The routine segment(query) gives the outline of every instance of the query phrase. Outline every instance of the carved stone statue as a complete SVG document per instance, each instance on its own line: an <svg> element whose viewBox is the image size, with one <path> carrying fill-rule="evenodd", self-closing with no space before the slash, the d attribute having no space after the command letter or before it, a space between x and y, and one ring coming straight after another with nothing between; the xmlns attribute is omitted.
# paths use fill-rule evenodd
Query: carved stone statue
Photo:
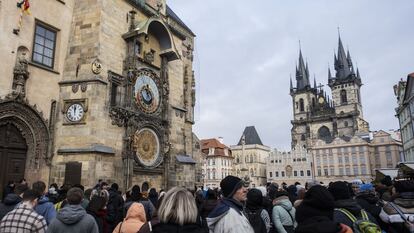
<svg viewBox="0 0 414 233"><path fill-rule="evenodd" d="M13 94L19 95L23 97L25 96L25 88L26 80L27 80L29 76L28 65L28 61L26 57L28 52L27 48L23 47L19 47L16 62L14 69L13 84L12 88L13 90Z"/></svg>

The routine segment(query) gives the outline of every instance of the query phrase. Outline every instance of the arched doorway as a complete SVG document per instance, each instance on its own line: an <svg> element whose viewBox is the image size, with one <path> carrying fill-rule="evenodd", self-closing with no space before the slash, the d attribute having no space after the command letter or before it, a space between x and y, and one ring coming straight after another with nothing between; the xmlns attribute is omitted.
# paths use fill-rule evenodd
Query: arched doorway
<svg viewBox="0 0 414 233"><path fill-rule="evenodd" d="M17 127L12 124L9 122L0 126L0 192L3 192L3 190L8 181L12 181L17 182L23 178L24 178L27 153L27 146L26 141Z"/></svg>

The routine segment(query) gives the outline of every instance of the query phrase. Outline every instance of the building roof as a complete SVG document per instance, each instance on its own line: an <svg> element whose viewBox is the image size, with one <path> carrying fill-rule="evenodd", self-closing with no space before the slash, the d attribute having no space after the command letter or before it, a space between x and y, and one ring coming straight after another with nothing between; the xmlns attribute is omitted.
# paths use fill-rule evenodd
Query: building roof
<svg viewBox="0 0 414 233"><path fill-rule="evenodd" d="M167 16L172 18L175 21L182 27L186 30L193 36L195 36L195 35L187 25L179 18L171 8L167 5L166 8L166 12Z"/></svg>
<svg viewBox="0 0 414 233"><path fill-rule="evenodd" d="M238 143L238 145L242 145L243 140L244 138L244 144L247 145L255 145L253 144L263 145L263 144L254 126L247 126L244 130L244 131Z"/></svg>
<svg viewBox="0 0 414 233"><path fill-rule="evenodd" d="M211 156L225 156L231 157L231 152L230 148L222 143L217 139L216 138L213 138L209 139L204 139L200 141L201 145L201 151L205 154ZM214 148L214 154L209 154L209 150L210 148ZM225 150L226 148L228 152L227 155L226 155Z"/></svg>

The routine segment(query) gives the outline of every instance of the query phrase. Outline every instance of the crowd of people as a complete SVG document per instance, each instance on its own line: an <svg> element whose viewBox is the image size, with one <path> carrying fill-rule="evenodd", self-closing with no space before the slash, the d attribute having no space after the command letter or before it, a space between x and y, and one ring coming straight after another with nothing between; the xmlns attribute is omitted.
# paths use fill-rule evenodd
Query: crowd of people
<svg viewBox="0 0 414 233"><path fill-rule="evenodd" d="M93 188L85 190L82 185L64 185L59 188L57 184L51 184L47 190L44 182L38 181L30 185L24 180L18 183L10 182L3 191L3 198L0 204L0 233L52 232L63 233L68 232L89 233L168 233L294 233L352 233L378 233L382 232L397 233L414 233L414 180L398 180L392 181L390 177L385 178L375 185L357 180L352 182L338 181L325 185L313 180L303 184L297 183L293 185L270 183L262 187L248 188L244 180L234 176L227 176L220 182L220 189L200 189L192 191L178 186L167 191L152 189L145 190L136 185L123 194L116 183L109 184L101 181Z"/></svg>

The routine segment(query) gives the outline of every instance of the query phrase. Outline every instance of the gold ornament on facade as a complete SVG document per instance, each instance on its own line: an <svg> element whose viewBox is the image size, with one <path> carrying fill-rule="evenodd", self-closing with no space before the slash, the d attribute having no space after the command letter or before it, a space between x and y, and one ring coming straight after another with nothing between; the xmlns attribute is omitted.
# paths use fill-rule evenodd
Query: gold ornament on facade
<svg viewBox="0 0 414 233"><path fill-rule="evenodd" d="M158 137L154 131L148 128L144 128L136 132L134 136L133 143L133 149L136 153L136 155L139 161L145 166L150 166L148 167L154 166L158 159L159 155L160 147Z"/></svg>
<svg viewBox="0 0 414 233"><path fill-rule="evenodd" d="M96 60L92 63L91 68L93 73L95 74L99 74L101 72L102 68L102 64L97 60Z"/></svg>

